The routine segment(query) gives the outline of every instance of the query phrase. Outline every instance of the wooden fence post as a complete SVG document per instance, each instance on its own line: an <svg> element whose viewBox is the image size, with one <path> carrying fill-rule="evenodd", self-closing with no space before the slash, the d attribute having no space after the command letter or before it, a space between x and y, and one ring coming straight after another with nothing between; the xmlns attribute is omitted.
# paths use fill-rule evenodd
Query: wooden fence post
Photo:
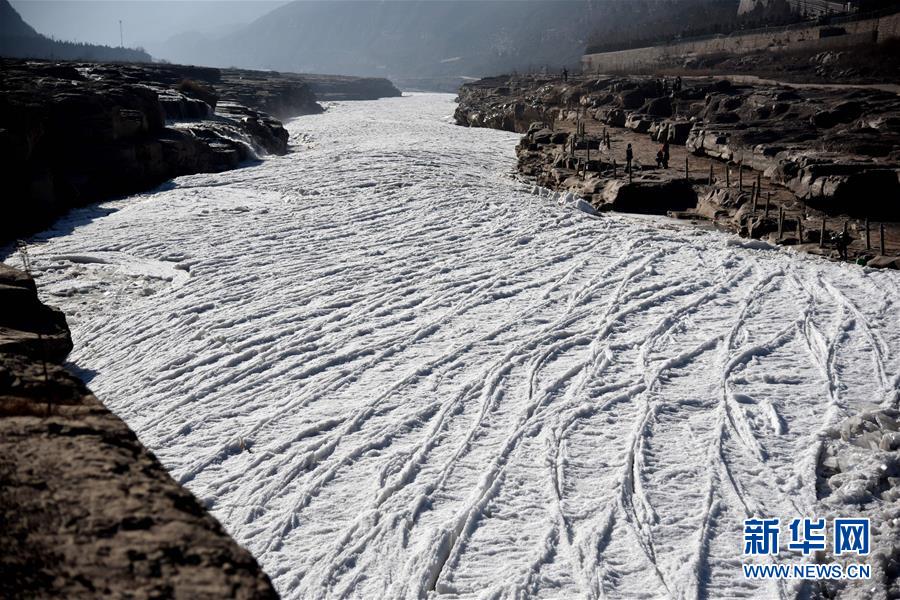
<svg viewBox="0 0 900 600"><path fill-rule="evenodd" d="M729 168L726 163L726 169L725 167L726 175L726 187L730 189L730 168Z"/></svg>
<svg viewBox="0 0 900 600"><path fill-rule="evenodd" d="M713 164L711 163L710 162L709 169L708 185L712 186L713 182L714 176Z"/></svg>
<svg viewBox="0 0 900 600"><path fill-rule="evenodd" d="M768 218L769 214L770 200L771 196L771 192L767 192L766 203L765 201L764 218Z"/></svg>
<svg viewBox="0 0 900 600"><path fill-rule="evenodd" d="M820 238L819 247L823 248L825 244L826 234L826 216L823 212L820 234Z"/></svg>
<svg viewBox="0 0 900 600"><path fill-rule="evenodd" d="M778 228L778 238L779 242L782 238L783 234L784 211L783 207L779 207Z"/></svg>
<svg viewBox="0 0 900 600"><path fill-rule="evenodd" d="M885 230L883 221L880 225L880 253L883 257L886 253L885 248Z"/></svg>

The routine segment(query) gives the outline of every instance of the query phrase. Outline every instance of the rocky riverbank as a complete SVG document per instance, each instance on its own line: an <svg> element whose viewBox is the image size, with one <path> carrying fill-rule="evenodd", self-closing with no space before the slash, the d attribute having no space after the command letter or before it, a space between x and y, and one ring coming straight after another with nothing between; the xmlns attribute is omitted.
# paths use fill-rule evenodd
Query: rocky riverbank
<svg viewBox="0 0 900 600"><path fill-rule="evenodd" d="M550 77L497 77L462 86L455 118L459 125L492 127L526 134L517 149L520 172L535 177L540 185L585 199L596 209L665 214L712 222L738 234L838 258L841 237L849 242L848 257L876 266L897 266L900 238L900 96L875 89L746 84L707 78L686 79L678 92L662 89L655 79L631 77L576 78L566 82ZM665 140L672 146L668 169L656 165L656 150ZM634 169L629 177L624 168L625 150L629 142L635 151Z"/></svg>
<svg viewBox="0 0 900 600"><path fill-rule="evenodd" d="M45 227L69 208L115 196L146 190L179 175L227 170L267 153L284 155L288 150L288 134L279 120L322 111L312 87L336 86L342 98L400 94L387 80L318 76L314 84L297 75L160 64L110 64L1 60L0 91L0 156L12 176L6 181L6 196L12 199L0 224L0 243Z"/></svg>
<svg viewBox="0 0 900 600"><path fill-rule="evenodd" d="M348 101L371 100L389 97L398 97L402 95L401 91L395 87L392 82L384 78L329 75L301 74L299 75L291 75L308 83L318 99L322 101Z"/></svg>
<svg viewBox="0 0 900 600"><path fill-rule="evenodd" d="M39 302L34 282L27 274L0 264L0 369L0 571L0 597L74 597L119 596L207 598L276 598L273 586L251 555L236 544L193 496L174 481L122 420L111 413L63 363L73 345L64 314ZM177 175L228 170L267 153L287 154L289 136L279 120L322 111L311 83L296 75L167 65L105 64L3 60L0 84L0 154L11 176L6 180L6 213L0 223L0 244L47 226L70 207L151 188ZM328 91L327 99L357 99L401 94L387 80L318 76L314 86Z"/></svg>
<svg viewBox="0 0 900 600"><path fill-rule="evenodd" d="M25 272L0 264L0 347L0 572L0 597L90 597L277 598L271 583L252 556L238 545L189 492L177 484L122 420L111 413L63 363L73 344L63 314L39 302L34 282Z"/></svg>

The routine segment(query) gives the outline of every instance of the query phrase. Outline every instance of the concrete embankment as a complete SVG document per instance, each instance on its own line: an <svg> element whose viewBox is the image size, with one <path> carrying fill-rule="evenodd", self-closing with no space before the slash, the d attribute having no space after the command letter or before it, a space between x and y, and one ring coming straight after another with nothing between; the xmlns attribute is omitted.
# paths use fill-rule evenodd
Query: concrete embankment
<svg viewBox="0 0 900 600"><path fill-rule="evenodd" d="M177 484L122 420L111 413L63 363L72 345L64 315L38 301L34 281L23 271L0 265L0 353L0 573L0 596L7 598L42 597L237 598L253 599L278 598L270 582L249 552L239 546L191 493Z"/></svg>
<svg viewBox="0 0 900 600"><path fill-rule="evenodd" d="M583 71L591 73L654 73L664 68L689 66L701 63L708 57L735 56L745 56L749 53L764 52L772 53L790 51L827 52L883 43L900 38L900 12L827 24L811 23L761 29L750 32L737 31L729 35L713 35L669 44L607 52L589 52L582 57Z"/></svg>
<svg viewBox="0 0 900 600"><path fill-rule="evenodd" d="M517 149L520 172L535 177L541 185L583 198L597 209L657 213L709 221L739 234L838 258L846 243L849 257L874 265L898 265L894 258L900 250L900 145L900 97L873 89L791 88L787 86L742 85L711 79L691 79L675 93L653 78L580 78L566 82L549 78L501 78L484 80L461 87L455 121L462 125L492 127L526 134ZM656 156L664 142L669 146L668 167L657 164ZM633 172L625 172L626 145L633 145Z"/></svg>

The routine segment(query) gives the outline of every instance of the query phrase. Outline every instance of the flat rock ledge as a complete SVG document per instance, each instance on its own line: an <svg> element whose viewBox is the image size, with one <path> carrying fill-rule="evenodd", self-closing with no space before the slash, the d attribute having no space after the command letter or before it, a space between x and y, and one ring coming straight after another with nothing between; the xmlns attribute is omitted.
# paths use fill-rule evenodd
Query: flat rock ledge
<svg viewBox="0 0 900 600"><path fill-rule="evenodd" d="M525 134L516 149L519 172L546 188L581 199L597 210L668 215L712 224L742 236L839 260L852 260L875 268L900 268L900 95L859 87L795 87L779 84L738 84L727 79L691 78L673 92L671 77L667 83L648 77L598 77L500 76L462 85L454 118L459 125L500 129ZM665 141L671 149L668 165L657 165L656 152ZM625 170L626 145L635 152L632 174Z"/></svg>
<svg viewBox="0 0 900 600"><path fill-rule="evenodd" d="M78 378L61 365L72 344L63 315L39 302L33 280L22 272L0 263L0 303L15 309L0 311L0 573L0 598L28 597L231 598L255 599L278 598L271 583L250 553L236 543L190 492L178 485L123 421L111 413Z"/></svg>

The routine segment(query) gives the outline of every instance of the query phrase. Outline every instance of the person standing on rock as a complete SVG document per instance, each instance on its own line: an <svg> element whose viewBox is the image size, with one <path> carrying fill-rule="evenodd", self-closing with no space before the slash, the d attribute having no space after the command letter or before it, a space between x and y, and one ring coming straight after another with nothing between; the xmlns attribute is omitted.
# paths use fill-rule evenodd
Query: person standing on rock
<svg viewBox="0 0 900 600"><path fill-rule="evenodd" d="M848 248L853 239L845 229L844 231L839 234L835 234L831 237L834 245L838 251L841 260L848 260Z"/></svg>
<svg viewBox="0 0 900 600"><path fill-rule="evenodd" d="M632 170L633 152L632 146L629 142L626 149L626 173L631 174Z"/></svg>
<svg viewBox="0 0 900 600"><path fill-rule="evenodd" d="M562 71L564 82L567 82L569 73L567 68L565 66Z"/></svg>
<svg viewBox="0 0 900 600"><path fill-rule="evenodd" d="M668 140L665 140L662 146L662 152L663 156L662 157L663 167L667 169L669 166L670 153L670 149Z"/></svg>

